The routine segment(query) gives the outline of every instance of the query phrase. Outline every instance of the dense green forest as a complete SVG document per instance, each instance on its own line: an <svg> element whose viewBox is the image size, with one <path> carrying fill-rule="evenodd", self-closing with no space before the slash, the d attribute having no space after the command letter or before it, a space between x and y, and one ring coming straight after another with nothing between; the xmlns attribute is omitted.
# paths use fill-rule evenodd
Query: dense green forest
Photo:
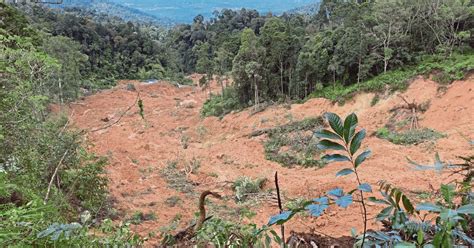
<svg viewBox="0 0 474 248"><path fill-rule="evenodd" d="M196 71L202 73L221 75L223 71L231 71L237 93L229 96L238 96L239 104L245 106L259 101L289 99L304 99L310 95L330 97L341 94L342 88L352 85L369 88L362 83L393 70L420 64L428 60L434 63L463 56L457 61L466 65L456 69L461 71L471 69L472 65L473 25L472 3L467 1L345 1L326 0L322 2L316 16L297 15L284 15L280 17L260 16L254 12L240 11L242 12L224 11L208 22L203 22L201 18L196 18L193 25L187 25L173 31L178 38L176 42L184 72ZM224 105L236 106L230 98ZM213 70L207 64L217 64ZM383 83L371 83L379 86L387 81L386 77ZM397 74L392 81L397 81Z"/></svg>
<svg viewBox="0 0 474 248"><path fill-rule="evenodd" d="M117 79L161 79L184 84L189 82L184 76L193 73L207 74L202 83L215 79L224 86L223 80L232 78L234 84L227 84L221 95L212 95L203 108L203 115L222 115L236 109L269 101L298 101L319 95L336 101L361 90L404 89L408 79L420 73L440 72L437 77L441 83L461 78L474 67L474 9L472 1L462 0L374 1L324 0L314 15L294 13L280 16L262 15L254 10L223 10L218 12L209 20L198 14L192 24L182 24L168 29L151 24L128 21L78 8L53 10L36 5L0 5L0 246L14 244L18 247L64 245L95 246L132 244L137 245L142 241L130 232L127 225L115 226L107 219L114 217L107 191L107 179L104 174L105 160L82 149L81 134L68 131L68 117L50 112L50 104L72 101L85 94L113 86ZM104 235L93 236L88 232L90 225L100 230ZM76 234L69 239L59 239L72 233ZM76 222L80 214L82 223Z"/></svg>

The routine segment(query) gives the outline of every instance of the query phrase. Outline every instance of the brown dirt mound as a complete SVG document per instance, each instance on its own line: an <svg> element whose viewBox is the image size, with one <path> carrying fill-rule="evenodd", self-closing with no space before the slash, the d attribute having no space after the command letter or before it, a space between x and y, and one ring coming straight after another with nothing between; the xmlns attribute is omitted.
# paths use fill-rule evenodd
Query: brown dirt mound
<svg viewBox="0 0 474 248"><path fill-rule="evenodd" d="M248 137L254 130L268 128L309 117L316 117L328 111L344 115L355 111L358 115L362 126L367 129L369 134L386 124L391 115L390 109L404 103L395 95L390 95L371 106L373 94L360 94L343 106L338 106L325 99L312 99L303 104L293 104L290 109L280 106L271 106L259 113L251 114L250 110L227 115L220 120L214 117L201 119L199 111L209 92L198 87L177 88L164 82L148 85L133 82L143 101L145 109L145 121L140 117L138 108L134 107L124 113L136 99L136 92L127 90L125 81L115 88L98 93L72 104L70 108L73 123L76 128L88 131L85 138L91 151L109 158L108 173L111 194L117 199L116 209L128 215L138 211L156 214L157 219L134 226L134 230L143 235L153 232L158 233L178 219L180 228L186 226L194 219L199 192L210 189L219 189L228 200L215 202L208 212L228 219L239 220L240 205L235 204L230 182L241 176L271 179L275 171L279 172L284 199L313 198L335 187L341 187L348 191L354 187L355 181L352 177L336 178L334 174L346 165L341 163L332 164L321 169L309 168L284 168L279 164L266 160L262 143L266 136ZM362 180L374 185L380 180L386 180L409 193L429 190L429 185L437 186L452 179L446 174L439 175L428 171L415 171L407 165L406 157L422 162L431 162L435 152L439 152L443 159L455 161L457 156L473 153L468 141L474 139L474 77L452 83L442 95L436 83L420 77L415 80L403 95L407 99L419 102L430 101L430 108L420 116L420 125L440 131L448 135L434 143L429 142L414 146L398 146L373 136L369 137L364 144L372 149L373 155L361 169ZM298 217L287 224L286 230L305 231L311 228L335 237L349 234L352 227L362 230L359 206L354 205L346 209L329 210L327 214L319 218ZM243 222L253 222L259 225L266 224L270 216L277 213L278 209L272 197L262 197L248 208L257 214L252 218ZM369 210L369 219L373 220L381 207L370 205ZM90 132L116 120L123 116L117 124L99 131ZM378 224L371 220L368 228L379 229ZM147 242L150 246L157 243L159 239L155 238ZM219 85L213 85L212 90L218 92ZM188 107L182 102L193 103L193 107ZM194 74L193 79L197 82L199 76Z"/></svg>

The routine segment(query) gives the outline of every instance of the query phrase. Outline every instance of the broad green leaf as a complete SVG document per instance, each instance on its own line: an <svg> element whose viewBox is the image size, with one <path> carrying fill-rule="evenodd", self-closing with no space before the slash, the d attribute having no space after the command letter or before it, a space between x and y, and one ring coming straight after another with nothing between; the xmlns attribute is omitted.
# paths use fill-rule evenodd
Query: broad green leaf
<svg viewBox="0 0 474 248"><path fill-rule="evenodd" d="M335 200L335 203L339 206L343 208L347 208L349 205L353 203L353 200L352 195L346 195L341 197L340 197Z"/></svg>
<svg viewBox="0 0 474 248"><path fill-rule="evenodd" d="M376 217L376 219L380 221L385 219L391 216L391 212L393 211L394 207L390 206L386 208L381 211Z"/></svg>
<svg viewBox="0 0 474 248"><path fill-rule="evenodd" d="M281 236L280 238L279 235L274 231L276 230L270 230L271 235L272 234L274 241L278 244L282 244L283 240L282 242Z"/></svg>
<svg viewBox="0 0 474 248"><path fill-rule="evenodd" d="M421 244L423 243L424 239L424 232L422 228L421 227L418 231L417 236L417 240L418 244L422 245Z"/></svg>
<svg viewBox="0 0 474 248"><path fill-rule="evenodd" d="M352 227L351 230L351 237L356 238L357 236L357 232L356 228Z"/></svg>
<svg viewBox="0 0 474 248"><path fill-rule="evenodd" d="M271 247L271 238L268 234L266 235L265 236L265 247ZM218 247L221 247L221 245L218 245Z"/></svg>
<svg viewBox="0 0 474 248"><path fill-rule="evenodd" d="M268 223L269 227L270 226L275 224L280 225L284 223L289 220L293 216L293 212L291 211L284 211L282 213L271 217Z"/></svg>
<svg viewBox="0 0 474 248"><path fill-rule="evenodd" d="M336 197L342 197L343 195L343 190L340 188L337 188L333 189L329 191L328 190L328 195Z"/></svg>
<svg viewBox="0 0 474 248"><path fill-rule="evenodd" d="M416 248L417 246L415 244L407 242L403 242L399 243L396 243L394 247L395 248Z"/></svg>
<svg viewBox="0 0 474 248"><path fill-rule="evenodd" d="M454 218L458 215L458 212L456 210L450 209L442 209L441 214L440 212L440 217L442 220L446 220Z"/></svg>
<svg viewBox="0 0 474 248"><path fill-rule="evenodd" d="M343 155L337 154L329 154L322 157L323 160L329 163L334 162L340 162L349 161L351 160L347 157Z"/></svg>
<svg viewBox="0 0 474 248"><path fill-rule="evenodd" d="M355 167L357 168L371 155L371 151L369 150L367 150L365 151L358 156L355 161Z"/></svg>
<svg viewBox="0 0 474 248"><path fill-rule="evenodd" d="M442 195L445 202L449 204L452 204L454 198L456 193L455 190L455 186L451 184L452 185L447 184L449 185L442 184L441 187L440 192L441 190L441 195Z"/></svg>
<svg viewBox="0 0 474 248"><path fill-rule="evenodd" d="M336 177L345 176L353 173L355 172L351 169L345 168L347 169L344 169L340 171L336 174Z"/></svg>
<svg viewBox="0 0 474 248"><path fill-rule="evenodd" d="M421 203L417 205L416 210L421 211L437 212L441 212L442 208L441 207L436 205L432 203Z"/></svg>
<svg viewBox="0 0 474 248"><path fill-rule="evenodd" d="M337 115L338 114L328 112L328 113L325 114L325 116L329 123L331 127L339 136L343 137L344 135L344 129L341 118Z"/></svg>
<svg viewBox="0 0 474 248"><path fill-rule="evenodd" d="M381 204L390 205L390 203L384 200L375 198L376 197L369 197L368 199L369 201L374 203Z"/></svg>
<svg viewBox="0 0 474 248"><path fill-rule="evenodd" d="M345 147L335 142L333 142L329 140L322 140L318 143L317 147L321 150L340 150L345 151Z"/></svg>
<svg viewBox="0 0 474 248"><path fill-rule="evenodd" d="M474 204L470 204L468 205L464 205L458 208L457 211L458 213L463 214L474 214Z"/></svg>
<svg viewBox="0 0 474 248"><path fill-rule="evenodd" d="M323 130L316 131L314 134L317 138L324 139L333 139L342 140L342 138L338 135L337 134L325 129L321 129Z"/></svg>
<svg viewBox="0 0 474 248"><path fill-rule="evenodd" d="M402 197L402 202L405 209L408 213L412 213L414 212L414 208L410 200L404 195Z"/></svg>
<svg viewBox="0 0 474 248"><path fill-rule="evenodd" d="M361 191L370 193L371 191L372 193L372 188L369 184L365 183L360 185L359 184L358 189Z"/></svg>
<svg viewBox="0 0 474 248"><path fill-rule="evenodd" d="M353 136L358 123L358 120L356 115L354 114L356 113L351 113L353 114L348 115L345 120L344 123L344 130L343 135L344 133L344 139L348 144L350 140L351 140Z"/></svg>
<svg viewBox="0 0 474 248"><path fill-rule="evenodd" d="M329 206L330 205L324 204L312 204L306 207L306 208L310 213L312 216L317 217L321 216L324 212Z"/></svg>
<svg viewBox="0 0 474 248"><path fill-rule="evenodd" d="M393 188L392 193L395 198L395 201L397 205L398 207L400 202L400 201L403 194L400 190L396 189L394 189Z"/></svg>
<svg viewBox="0 0 474 248"><path fill-rule="evenodd" d="M351 155L353 155L357 152L361 145L363 140L366 136L366 131L367 130L363 129L357 133L353 138L350 145L350 149Z"/></svg>

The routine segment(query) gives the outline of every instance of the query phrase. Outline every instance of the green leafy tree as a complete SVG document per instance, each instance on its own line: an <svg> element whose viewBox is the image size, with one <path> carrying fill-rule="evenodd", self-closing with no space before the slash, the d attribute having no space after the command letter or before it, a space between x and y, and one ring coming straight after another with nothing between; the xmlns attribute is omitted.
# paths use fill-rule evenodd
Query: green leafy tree
<svg viewBox="0 0 474 248"><path fill-rule="evenodd" d="M279 90L281 94L285 93L285 75L286 66L288 58L290 45L290 37L287 31L285 23L279 18L274 17L267 20L264 26L261 31L260 41L262 45L265 50L265 67L266 73L269 78L269 82L277 78L278 78L280 83ZM274 76L276 71L278 76ZM269 85L269 87L274 87L273 85Z"/></svg>
<svg viewBox="0 0 474 248"><path fill-rule="evenodd" d="M253 83L255 82L256 78L252 78L253 73L248 73L253 71L253 67L254 68L258 67L262 52L257 43L257 39L255 34L252 29L248 28L242 32L241 39L241 45L238 53L233 62L233 67L232 74L235 81L235 86L238 92L241 104L247 104L251 100L250 96L258 94L255 91L255 87L252 87ZM248 64L253 64L252 68L247 67Z"/></svg>
<svg viewBox="0 0 474 248"><path fill-rule="evenodd" d="M80 44L66 37L60 36L51 36L44 39L45 41L42 48L44 51L57 60L61 67L61 70L53 77L57 83L57 87L53 86L52 91L56 91L60 102L64 102L66 100L76 99L79 95L79 90L82 86L83 76L82 78L81 72L88 57L81 52Z"/></svg>

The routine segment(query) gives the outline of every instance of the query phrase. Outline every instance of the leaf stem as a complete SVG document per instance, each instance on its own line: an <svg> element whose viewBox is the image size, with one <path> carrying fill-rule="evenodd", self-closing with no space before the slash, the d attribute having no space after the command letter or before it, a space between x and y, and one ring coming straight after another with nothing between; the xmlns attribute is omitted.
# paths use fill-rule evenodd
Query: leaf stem
<svg viewBox="0 0 474 248"><path fill-rule="evenodd" d="M360 195L361 199L360 203L361 203L363 210L363 236L361 246L363 248L365 243L367 228L367 210L366 205L364 199L364 195L362 190L359 190ZM348 154L354 170L354 174L356 175L356 179L358 184L358 186L361 186L362 185L356 166L353 158L353 154L350 152L349 145L345 141L344 144L346 151Z"/></svg>

